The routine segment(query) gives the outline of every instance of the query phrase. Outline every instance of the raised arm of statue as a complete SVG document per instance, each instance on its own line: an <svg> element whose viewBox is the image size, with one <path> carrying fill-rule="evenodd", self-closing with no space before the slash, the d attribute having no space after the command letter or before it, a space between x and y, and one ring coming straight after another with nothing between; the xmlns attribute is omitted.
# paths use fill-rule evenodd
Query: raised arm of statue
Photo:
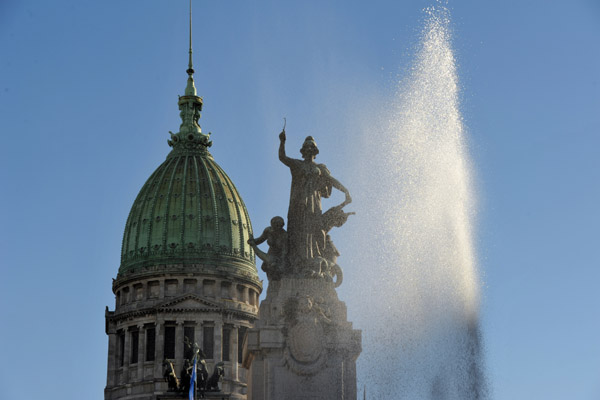
<svg viewBox="0 0 600 400"><path fill-rule="evenodd" d="M285 130L279 134L280 143L279 150L279 158L281 162L289 167L291 166L293 160L290 158L286 156L285 149L285 145L286 137Z"/></svg>

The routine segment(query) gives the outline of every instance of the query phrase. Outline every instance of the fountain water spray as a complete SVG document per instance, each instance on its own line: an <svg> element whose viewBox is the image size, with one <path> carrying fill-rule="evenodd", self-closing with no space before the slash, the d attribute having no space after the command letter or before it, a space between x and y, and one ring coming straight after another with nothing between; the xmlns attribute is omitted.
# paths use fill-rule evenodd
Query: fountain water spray
<svg viewBox="0 0 600 400"><path fill-rule="evenodd" d="M364 210L363 238L370 246L370 259L360 260L363 255L353 256L364 268L366 283L372 290L361 302L364 351L359 360L362 380L367 383L370 399L444 399L461 400L487 398L478 320L479 298L479 282L473 236L475 213L472 170L465 141L465 131L459 108L459 91L447 9L435 7L427 10L427 18L416 60L406 79L401 80L393 109L382 128L384 134L370 137L366 146L369 169L363 177L363 187L356 203L371 204L370 210Z"/></svg>

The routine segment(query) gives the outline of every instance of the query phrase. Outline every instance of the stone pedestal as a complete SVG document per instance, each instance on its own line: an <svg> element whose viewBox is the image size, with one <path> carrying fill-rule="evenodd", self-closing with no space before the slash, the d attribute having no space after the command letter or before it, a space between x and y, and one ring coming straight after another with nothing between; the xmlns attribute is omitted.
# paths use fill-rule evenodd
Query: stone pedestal
<svg viewBox="0 0 600 400"><path fill-rule="evenodd" d="M346 305L338 299L333 283L323 279L285 277L280 280L270 281L266 298L261 304L259 314L259 321L255 327L248 332L246 365L251 363L251 376L249 388L249 400L292 400L296 399L329 400L356 399L356 360L361 351L361 330L353 330L351 322L347 321Z"/></svg>

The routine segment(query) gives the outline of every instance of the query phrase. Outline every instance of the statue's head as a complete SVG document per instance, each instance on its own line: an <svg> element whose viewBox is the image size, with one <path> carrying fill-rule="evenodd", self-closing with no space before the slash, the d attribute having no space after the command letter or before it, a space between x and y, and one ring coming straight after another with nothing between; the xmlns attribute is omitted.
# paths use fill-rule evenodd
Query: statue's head
<svg viewBox="0 0 600 400"><path fill-rule="evenodd" d="M303 159L311 159L315 157L319 152L317 145L313 137L311 136L307 136L300 150L301 155L302 154Z"/></svg>
<svg viewBox="0 0 600 400"><path fill-rule="evenodd" d="M272 228L277 229L282 229L285 224L284 220L283 218L279 216L276 216L272 218L270 222Z"/></svg>

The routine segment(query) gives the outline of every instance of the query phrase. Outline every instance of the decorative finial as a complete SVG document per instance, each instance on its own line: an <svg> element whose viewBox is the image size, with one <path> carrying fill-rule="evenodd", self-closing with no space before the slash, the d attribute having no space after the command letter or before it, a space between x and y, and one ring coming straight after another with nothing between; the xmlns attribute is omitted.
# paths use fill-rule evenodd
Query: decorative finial
<svg viewBox="0 0 600 400"><path fill-rule="evenodd" d="M182 121L179 132L176 133L170 132L171 138L168 143L174 150L199 151L203 154L207 154L206 148L212 145L209 137L210 133L206 134L202 133L199 123L200 116L202 109L203 101L201 97L197 96L197 92L194 83L193 77L194 71L192 63L192 1L189 0L189 24L189 60L187 72L188 76L187 83L184 96L179 97L178 104Z"/></svg>
<svg viewBox="0 0 600 400"><path fill-rule="evenodd" d="M192 1L190 0L189 3L190 8L189 15L189 57L188 70L186 71L189 75L193 75L194 71L193 69L192 58Z"/></svg>
<svg viewBox="0 0 600 400"><path fill-rule="evenodd" d="M186 88L185 93L186 96L196 96L197 92L194 83L193 76L194 72L192 60L192 0L190 0L189 3L189 57L188 68L186 71L188 75L188 79Z"/></svg>

